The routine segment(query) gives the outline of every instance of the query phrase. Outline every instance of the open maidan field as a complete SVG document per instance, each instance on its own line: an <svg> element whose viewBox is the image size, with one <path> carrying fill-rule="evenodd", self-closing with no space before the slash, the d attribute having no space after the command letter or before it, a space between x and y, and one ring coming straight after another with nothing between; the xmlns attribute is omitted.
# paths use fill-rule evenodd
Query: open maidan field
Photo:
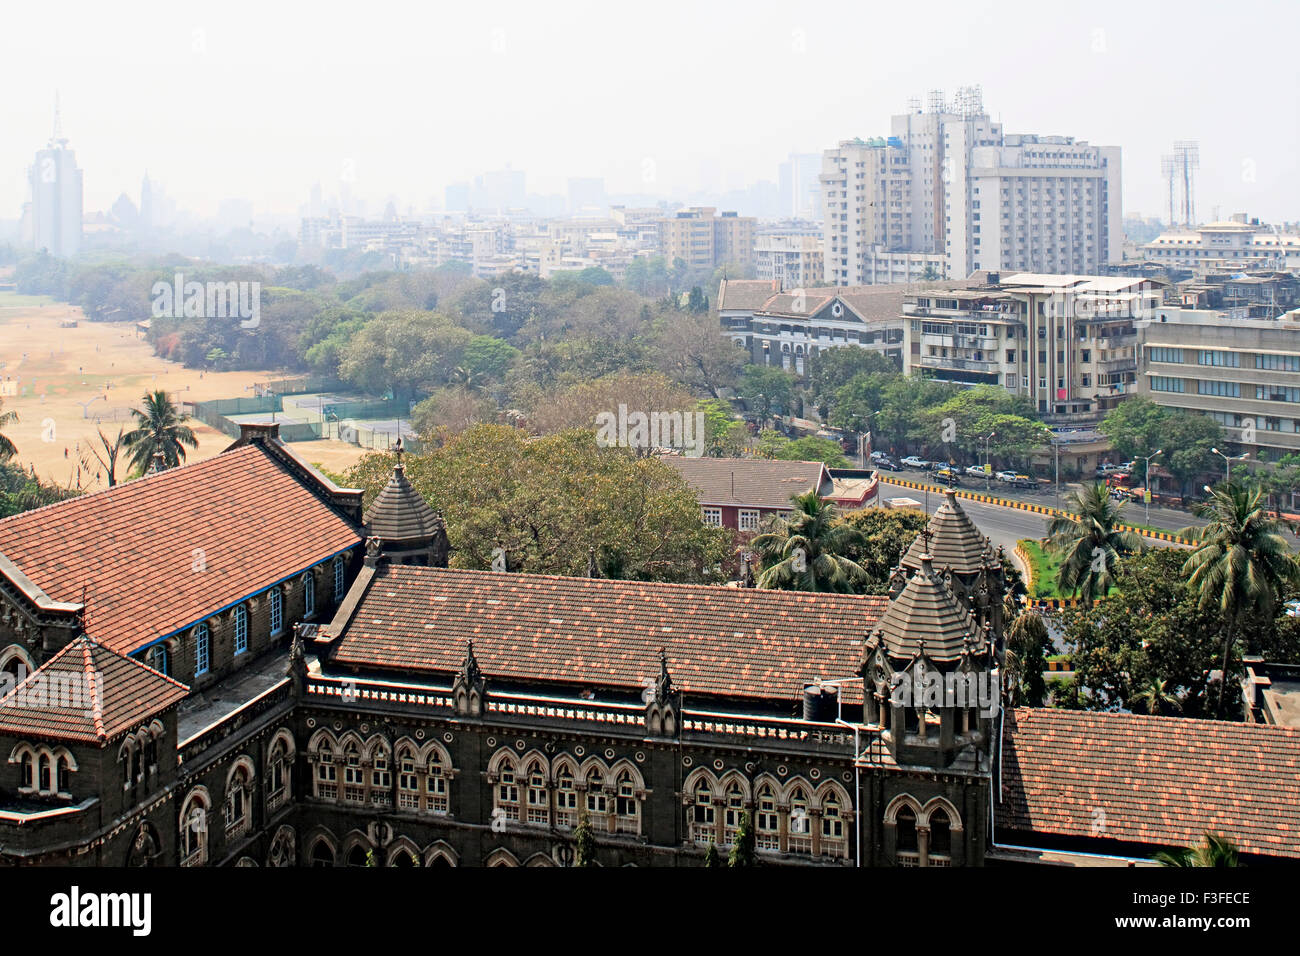
<svg viewBox="0 0 1300 956"><path fill-rule="evenodd" d="M66 487L77 487L79 457L90 460L90 471L82 470L79 487L87 491L108 486L87 448L99 427L112 439L119 427L134 428L130 411L148 390L166 389L176 401L187 402L253 395L253 384L274 376L264 371L202 372L159 358L131 323L97 323L86 321L79 308L41 298L0 291L0 393L4 410L17 412L19 421L4 430L18 448L17 461L25 468L33 464L42 479ZM332 439L294 443L294 451L310 462L336 472L347 468L365 454L365 449ZM187 452L187 462L212 457L230 444L232 438L197 421L190 422L200 446ZM118 480L126 476L127 466L119 461ZM9 383L16 383L17 395L9 394ZM62 327L62 323L76 321L76 327Z"/></svg>

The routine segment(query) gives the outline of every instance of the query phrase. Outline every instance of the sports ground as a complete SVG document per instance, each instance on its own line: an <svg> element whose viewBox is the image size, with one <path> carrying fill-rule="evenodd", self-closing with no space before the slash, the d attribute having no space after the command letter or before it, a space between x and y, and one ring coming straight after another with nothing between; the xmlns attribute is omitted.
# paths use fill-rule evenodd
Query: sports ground
<svg viewBox="0 0 1300 956"><path fill-rule="evenodd" d="M176 402L189 402L252 395L254 383L267 380L269 373L253 371L205 372L159 358L132 323L94 323L86 321L79 308L44 298L0 292L0 397L3 411L17 411L20 421L5 428L5 434L18 448L17 462L25 468L34 465L41 479L61 486L93 490L107 486L102 467L88 452L99 428L112 439L120 427L133 428L130 408L138 407L145 392L160 388L168 391ZM357 461L367 450L334 438L294 443L293 449L306 460L338 473ZM187 452L187 462L214 456L230 444L231 437L198 421L190 421L200 446ZM128 470L122 461L116 470L120 481Z"/></svg>

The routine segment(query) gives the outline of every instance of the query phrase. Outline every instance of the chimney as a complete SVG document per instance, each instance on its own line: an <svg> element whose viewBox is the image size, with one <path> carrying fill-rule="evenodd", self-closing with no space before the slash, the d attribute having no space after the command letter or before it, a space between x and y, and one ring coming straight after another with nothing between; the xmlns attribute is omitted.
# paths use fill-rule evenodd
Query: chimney
<svg viewBox="0 0 1300 956"><path fill-rule="evenodd" d="M248 444L257 442L266 443L280 440L279 433L280 423L275 421L270 423L240 423L240 433L238 444Z"/></svg>

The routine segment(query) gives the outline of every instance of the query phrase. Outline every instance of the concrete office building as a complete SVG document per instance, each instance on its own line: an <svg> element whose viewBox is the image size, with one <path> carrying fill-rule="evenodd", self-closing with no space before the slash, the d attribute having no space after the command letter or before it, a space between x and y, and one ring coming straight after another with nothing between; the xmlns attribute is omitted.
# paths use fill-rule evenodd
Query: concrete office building
<svg viewBox="0 0 1300 956"><path fill-rule="evenodd" d="M821 238L814 236L779 234L759 235L755 241L755 275L758 280L776 280L784 290L811 286L821 281L823 273L823 255Z"/></svg>
<svg viewBox="0 0 1300 956"><path fill-rule="evenodd" d="M1152 317L1137 323L1137 341L1141 363L1137 392L1164 406L1209 415L1223 426L1229 439L1254 458L1265 452L1270 459L1300 452L1300 311L1293 311L1274 318L1261 317L1259 309L1243 308L1217 310L1171 307L1155 309Z"/></svg>
<svg viewBox="0 0 1300 956"><path fill-rule="evenodd" d="M754 256L756 221L753 217L742 217L733 212L724 212L717 216L715 207L690 207L658 221L661 253L669 264L680 257L691 269L713 269L725 264L735 264L745 268L752 267Z"/></svg>

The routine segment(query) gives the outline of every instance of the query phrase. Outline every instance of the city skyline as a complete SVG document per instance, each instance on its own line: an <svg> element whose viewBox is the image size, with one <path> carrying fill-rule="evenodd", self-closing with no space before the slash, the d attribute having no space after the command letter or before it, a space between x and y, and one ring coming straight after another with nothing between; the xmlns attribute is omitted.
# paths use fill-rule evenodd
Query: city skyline
<svg viewBox="0 0 1300 956"><path fill-rule="evenodd" d="M1168 202L1159 162L1177 140L1199 140L1202 153L1196 204L1203 221L1241 211L1275 220L1300 219L1300 199L1292 188L1300 141L1295 121L1266 122L1268 106L1218 110L1226 95L1211 71L1171 71L1178 62L1199 62L1250 45L1254 85L1286 102L1298 85L1296 66L1285 57L1283 21L1298 19L1292 8L1267 4L1279 29L1266 34L1246 33L1246 17L1218 25L1212 37L1145 11L1105 3L1044 28L1009 10L979 4L945 11L921 25L845 9L831 17L764 6L745 19L696 10L687 24L670 15L625 34L607 35L594 7L583 8L561 25L534 11L509 7L448 13L397 31L391 21L350 29L259 11L260 30L242 29L237 4L224 19L170 15L121 25L94 8L84 12L89 25L46 62L49 92L15 103L0 164L0 220L16 220L28 195L26 176L35 149L49 137L56 88L63 94L64 132L85 171L85 210L108 210L123 191L133 197L146 170L183 209L213 218L225 199L246 199L257 215L296 216L317 181L328 196L343 183L377 215L393 195L400 213L441 207L447 187L505 167L526 173L528 194L565 195L568 179L603 178L607 194L639 194L683 201L771 182L790 155L820 152L846 138L888 135L890 117L933 90L980 84L989 113L1010 133L1064 135L1124 149L1123 207L1128 215L1162 216ZM659 63L692 30L709 39L706 57L647 85L633 64ZM20 46L21 11L0 68L11 87L40 74L31 51ZM438 76L464 75L466 94L451 97L412 82L432 62ZM881 32L906 36L906 43L873 44ZM160 69L179 78L174 84L155 84ZM780 72L782 84L766 84L767 68ZM131 48L149 51L148 58L119 57ZM870 56L849 55L865 37Z"/></svg>

